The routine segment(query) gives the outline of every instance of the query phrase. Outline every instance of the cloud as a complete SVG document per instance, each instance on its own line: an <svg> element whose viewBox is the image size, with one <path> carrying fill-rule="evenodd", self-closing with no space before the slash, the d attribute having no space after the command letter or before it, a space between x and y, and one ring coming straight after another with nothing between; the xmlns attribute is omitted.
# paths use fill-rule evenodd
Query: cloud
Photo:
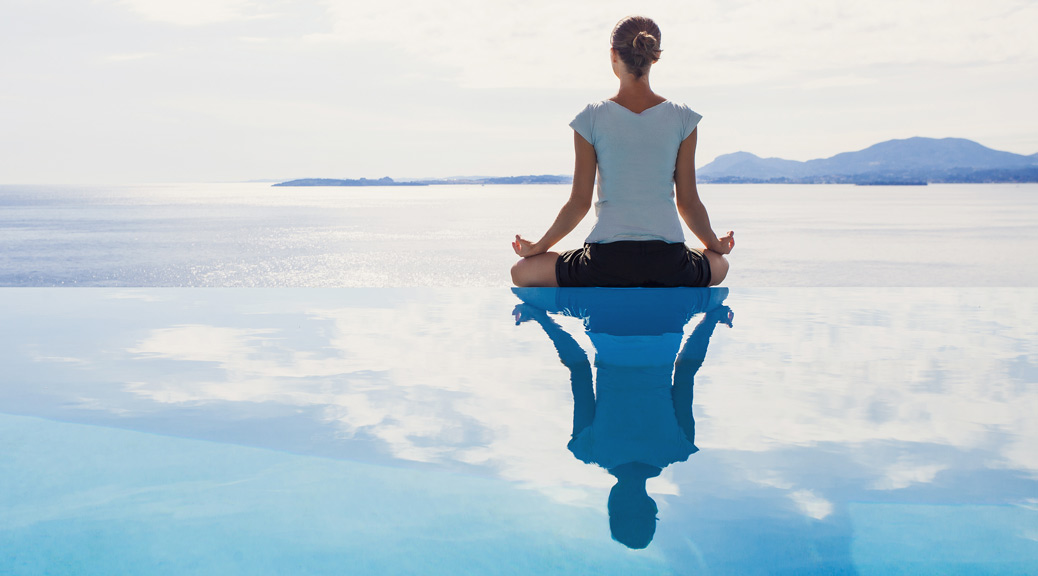
<svg viewBox="0 0 1038 576"><path fill-rule="evenodd" d="M239 414L297 413L336 438L378 438L390 455L403 460L477 466L520 485L546 490L567 501L579 501L612 483L605 471L579 462L567 450L573 406L568 374L545 334L533 325L514 326L508 313L514 303L510 293L452 289L389 293L349 291L324 299L301 292L245 292L237 305L202 307L184 292L164 292L162 306L112 298L134 292L105 293L98 308L80 300L61 333L79 335L72 343L40 333L30 339L28 368L11 370L28 375L26 383L55 382L45 387L61 406L118 413L157 413L189 406L235 402ZM813 446L821 454L840 446L868 489L893 490L933 481L942 470L957 471L974 466L964 454L983 454L984 466L1038 475L1036 397L1020 378L1006 371L1038 363L1033 327L1038 323L1038 303L1028 290L734 290L728 301L736 311L736 327L715 331L705 363L695 379L696 443L704 452L748 458ZM780 467L764 465L745 471L745 480L784 492L805 515L821 519L832 511L823 488ZM579 319L555 318L590 352L590 342ZM677 493L680 479L669 472L652 484L653 493ZM118 309L151 310L150 314L122 314L126 322L98 329ZM90 334L90 345L75 344Z"/></svg>
<svg viewBox="0 0 1038 576"><path fill-rule="evenodd" d="M839 2L784 0L773 2L686 2L658 0L641 4L638 10L656 19L663 31L664 56L657 70L669 83L699 85L759 83L819 72L860 78L860 72L876 66L985 64L1038 57L1038 47L1030 40L1031 24L1038 19L1038 5L1014 0L997 0L991 3L881 0L874 2ZM350 0L324 0L333 31L311 36L311 41L356 43L367 47L372 55L390 46L403 49L417 59L433 64L470 87L595 86L613 82L606 58L609 34L616 21L631 10L628 3L610 1L557 3L546 0L493 4L472 0L462 0L447 7L440 3L411 0L392 0L360 6Z"/></svg>
<svg viewBox="0 0 1038 576"><path fill-rule="evenodd" d="M876 84L878 80L855 75L837 75L818 78L804 82L801 87L806 90L813 90L831 88L858 87Z"/></svg>
<svg viewBox="0 0 1038 576"><path fill-rule="evenodd" d="M342 439L363 434L380 439L395 458L428 463L460 462L488 467L504 478L545 490L552 496L568 502L592 502L586 487L605 487L611 483L605 471L582 464L566 450L572 401L564 368L557 362L517 362L514 355L500 353L495 344L520 335L519 342L535 342L544 352L555 354L548 340L534 330L512 326L506 311L500 310L504 322L487 324L471 314L472 299L444 294L435 303L407 302L396 308L309 308L299 320L308 327L321 326L321 345L302 349L285 330L187 324L155 329L127 349L145 375L134 377L123 386L136 398L162 404L199 404L222 401L318 408L321 420ZM189 367L190 378L177 373L156 373L146 368L154 363ZM671 483L661 482L655 490L674 491Z"/></svg>
<svg viewBox="0 0 1038 576"><path fill-rule="evenodd" d="M882 470L883 476L877 479L873 486L877 490L894 490L906 488L914 484L929 483L933 481L937 474L948 467L948 465L920 464L904 461L899 461Z"/></svg>
<svg viewBox="0 0 1038 576"><path fill-rule="evenodd" d="M153 57L157 55L157 52L137 52L133 53L122 53L109 55L106 59L111 62L121 62L141 60Z"/></svg>
<svg viewBox="0 0 1038 576"><path fill-rule="evenodd" d="M829 291L823 300L801 293L772 292L763 300L733 297L740 320L736 329L717 334L696 385L697 443L702 449L758 452L831 443L877 447L913 444L984 450L1001 430L1017 431L997 446L991 465L1038 473L1030 415L1035 403L1005 375L1010 362L1034 352L1028 321L1000 322L1034 313L1023 292L1018 303L1005 290L992 300L986 291L930 291L922 302L919 293L869 290L870 298L857 291ZM266 402L322 408L323 420L346 438L363 431L382 440L397 458L426 462L462 462L494 468L500 476L535 486L566 485L598 486L609 482L598 470L580 469L564 447L572 404L564 371L542 333L484 319L494 312L493 300L441 293L433 300L406 302L392 308L309 308L301 321L308 326L320 326L321 346L302 347L281 330L185 325L157 329L129 351L138 357L213 364L210 372L190 369L191 378L161 376L130 386L134 394L161 402ZM929 481L955 464L939 456L923 462L898 458L874 467L869 450L862 450L862 465L875 471L867 483L874 489L894 490ZM752 481L787 491L806 515L823 518L832 506L775 472ZM961 313L979 302L985 303L983 316ZM569 326L584 344L583 327L576 322ZM656 491L673 490L662 479ZM978 332L977 321L993 322ZM501 351L502 341L515 348ZM538 357L537 363L516 359Z"/></svg>
<svg viewBox="0 0 1038 576"><path fill-rule="evenodd" d="M817 520L822 520L831 514L833 510L833 504L829 501L819 496L810 490L799 490L789 494L790 498L801 512L807 516Z"/></svg>
<svg viewBox="0 0 1038 576"><path fill-rule="evenodd" d="M564 172L569 166L565 124L587 100L607 97L616 85L607 60L609 30L632 5L612 0L502 2L390 0L374 3L334 0L291 2L283 0L104 0L97 2L50 1L19 4L1 24L0 42L20 56L0 64L9 85L0 95L9 112L0 146L13 181L107 182L244 180L292 173L331 174L344 157L391 177ZM823 157L887 139L914 135L970 137L992 147L1030 154L1036 150L1033 122L1026 113L1038 87L1032 72L1038 60L1038 44L1030 40L1038 4L1016 0L875 2L646 0L637 9L657 19L663 30L664 57L653 72L653 86L668 97L685 102L706 116L698 156L702 163L733 150L798 159Z"/></svg>
<svg viewBox="0 0 1038 576"><path fill-rule="evenodd" d="M235 359L247 358L253 355L253 349L261 337L272 332L268 330L248 330L200 325L182 325L153 331L148 338L127 350L132 354L138 355L148 358L161 358L192 362L211 362L226 363ZM264 370L270 366L263 366Z"/></svg>
<svg viewBox="0 0 1038 576"><path fill-rule="evenodd" d="M119 4L144 18L149 20L182 26L199 26L246 18L255 4L252 0L117 0Z"/></svg>

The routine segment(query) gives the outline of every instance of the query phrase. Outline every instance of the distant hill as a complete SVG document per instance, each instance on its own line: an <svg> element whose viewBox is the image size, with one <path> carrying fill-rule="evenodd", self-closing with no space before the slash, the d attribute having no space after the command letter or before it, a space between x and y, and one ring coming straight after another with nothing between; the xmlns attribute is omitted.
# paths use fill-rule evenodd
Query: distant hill
<svg viewBox="0 0 1038 576"><path fill-rule="evenodd" d="M497 184L570 184L572 180L571 176L557 175L529 175L527 176L493 177L434 179L407 181L396 181L387 177L376 179L335 179L313 178L300 179L277 183L272 186L417 186L442 185L474 185Z"/></svg>
<svg viewBox="0 0 1038 576"><path fill-rule="evenodd" d="M913 137L882 142L858 151L841 153L831 157L803 162L778 158L762 158L747 152L737 152L720 156L697 170L697 180L708 183L820 183L883 184L920 184L943 182L981 183L986 182L1038 182L1038 153L1027 156L992 149L967 139L955 138L940 139ZM343 179L305 178L272 184L276 186L412 186L447 185L570 184L573 178L566 175L528 175L501 177L473 177L396 181L388 177L376 179Z"/></svg>
<svg viewBox="0 0 1038 576"><path fill-rule="evenodd" d="M568 184L572 182L572 177L564 175L527 175L525 176L493 177L476 177L458 178L422 180L421 182L433 185L465 185L506 184Z"/></svg>
<svg viewBox="0 0 1038 576"><path fill-rule="evenodd" d="M990 149L970 140L958 138L939 139L915 137L882 142L856 152L846 152L827 158L803 162L773 158L761 158L746 151L723 155L696 171L700 182L788 182L795 183L916 184L930 182L1038 182L1038 154L1027 156Z"/></svg>
<svg viewBox="0 0 1038 576"><path fill-rule="evenodd" d="M373 180L364 178L356 179L337 179L311 178L299 179L283 182L273 184L272 186L293 186L297 187L314 186L423 186L428 184L417 182L398 182L388 177Z"/></svg>

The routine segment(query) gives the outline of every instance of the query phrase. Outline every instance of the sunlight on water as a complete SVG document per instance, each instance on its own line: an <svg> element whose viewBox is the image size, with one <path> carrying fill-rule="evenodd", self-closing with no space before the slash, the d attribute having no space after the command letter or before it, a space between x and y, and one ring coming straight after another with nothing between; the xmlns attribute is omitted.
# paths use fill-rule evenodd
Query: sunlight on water
<svg viewBox="0 0 1038 576"><path fill-rule="evenodd" d="M515 259L509 243L516 232L535 237L546 229L569 192L565 186L441 186L421 188L273 188L265 184L188 184L108 188L0 187L0 286L342 286L508 286L508 270ZM1038 269L1032 256L1038 249L1038 184L1018 185L933 185L925 187L877 187L781 185L703 185L701 192L717 232L735 229L737 241L728 286L1038 286ZM555 248L578 248L591 226L591 217Z"/></svg>

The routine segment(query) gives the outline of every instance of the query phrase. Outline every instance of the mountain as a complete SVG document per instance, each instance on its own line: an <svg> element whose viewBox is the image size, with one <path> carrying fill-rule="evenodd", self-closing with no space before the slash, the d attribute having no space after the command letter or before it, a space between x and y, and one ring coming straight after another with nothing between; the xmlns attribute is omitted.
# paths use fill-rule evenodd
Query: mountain
<svg viewBox="0 0 1038 576"><path fill-rule="evenodd" d="M515 184L568 184L572 182L572 177L567 175L524 175L524 176L460 178L437 180L426 180L420 181L427 184L436 185L440 184L455 185Z"/></svg>
<svg viewBox="0 0 1038 576"><path fill-rule="evenodd" d="M352 187L363 186L424 186L424 183L410 182L405 181L399 182L387 177L371 180L366 178L354 179L343 179L309 178L299 179L283 182L273 184L272 186L294 187L311 186L348 186Z"/></svg>
<svg viewBox="0 0 1038 576"><path fill-rule="evenodd" d="M376 180L363 178L353 179L304 178L273 184L273 186L293 187L308 186L416 186L443 185L475 185L498 184L567 184L572 181L572 177L565 175L527 175L525 176L457 178L396 181L388 177L384 177Z"/></svg>
<svg viewBox="0 0 1038 576"><path fill-rule="evenodd" d="M958 138L939 139L916 137L882 142L858 151L841 153L831 157L803 162L773 158L764 158L745 152L723 155L696 171L701 182L783 182L806 183L829 182L868 184L890 183L961 182L1038 182L1038 155L1027 156L991 149L969 140Z"/></svg>
<svg viewBox="0 0 1038 576"><path fill-rule="evenodd" d="M747 152L738 152L720 156L710 163L697 171L697 178L701 179L704 175L711 176L715 173L722 175L736 174L745 178L756 178L765 179L779 177L796 178L807 174L807 169L804 162L774 158L762 158Z"/></svg>

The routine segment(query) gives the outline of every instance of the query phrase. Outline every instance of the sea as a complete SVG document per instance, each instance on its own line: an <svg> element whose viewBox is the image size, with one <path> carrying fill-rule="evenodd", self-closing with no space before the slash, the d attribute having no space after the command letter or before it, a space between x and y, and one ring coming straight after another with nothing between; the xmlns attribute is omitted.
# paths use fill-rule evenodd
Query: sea
<svg viewBox="0 0 1038 576"><path fill-rule="evenodd" d="M511 284L508 271L515 258L509 244L516 233L535 240L550 225L569 192L567 186L535 185L393 187L275 187L260 183L241 184L180 184L103 187L0 186L0 286L273 287L505 287ZM701 185L701 194L716 232L736 231L727 286L1038 286L1038 184L937 184L926 186L778 185L714 185ZM580 247L593 222L590 216L555 248L561 250ZM690 245L698 242L686 231Z"/></svg>
<svg viewBox="0 0 1038 576"><path fill-rule="evenodd" d="M723 286L709 289L515 289L508 278L514 234L536 237L549 225L569 191L561 186L440 186L424 188L280 188L252 183L78 187L0 186L0 574L152 575L417 574L595 575L776 574L1038 574L1038 229L1038 185L829 186L825 185L704 185L700 191L717 231L736 231L731 271ZM585 221L558 248L578 247L591 224Z"/></svg>

